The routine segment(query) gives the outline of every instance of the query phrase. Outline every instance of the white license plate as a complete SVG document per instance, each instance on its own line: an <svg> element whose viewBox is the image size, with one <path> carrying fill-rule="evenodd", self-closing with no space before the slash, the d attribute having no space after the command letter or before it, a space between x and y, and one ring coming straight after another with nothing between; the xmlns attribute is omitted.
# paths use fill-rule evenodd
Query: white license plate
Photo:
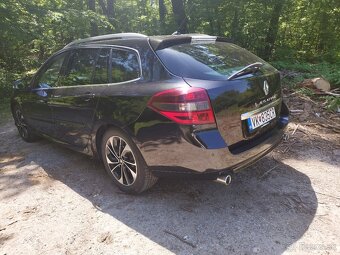
<svg viewBox="0 0 340 255"><path fill-rule="evenodd" d="M259 127L263 126L267 124L272 120L276 118L275 108L273 107L272 107L268 109L247 119L247 124L250 132L254 130Z"/></svg>

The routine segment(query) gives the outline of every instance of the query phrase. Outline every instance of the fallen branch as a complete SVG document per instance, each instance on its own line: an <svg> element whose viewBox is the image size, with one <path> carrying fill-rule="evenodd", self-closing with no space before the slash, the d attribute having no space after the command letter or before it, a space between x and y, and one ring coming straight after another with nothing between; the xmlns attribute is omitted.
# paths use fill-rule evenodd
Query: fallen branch
<svg viewBox="0 0 340 255"><path fill-rule="evenodd" d="M287 146L283 152L283 154L287 153L291 148L291 146L292 146L297 142L295 141L292 143L288 146Z"/></svg>
<svg viewBox="0 0 340 255"><path fill-rule="evenodd" d="M293 132L292 133L292 137L298 129L300 125L299 123L297 126L296 124L296 126Z"/></svg>
<svg viewBox="0 0 340 255"><path fill-rule="evenodd" d="M18 222L18 220L16 220L12 222L6 225L8 226L12 225Z"/></svg>
<svg viewBox="0 0 340 255"><path fill-rule="evenodd" d="M316 123L316 125L326 128L333 130L333 132L338 133L340 133L340 127L336 126L328 125L329 124Z"/></svg>
<svg viewBox="0 0 340 255"><path fill-rule="evenodd" d="M175 237L184 243L191 246L192 248L196 248L196 245L186 240L185 238L178 235L167 230L164 230L164 232Z"/></svg>
<svg viewBox="0 0 340 255"><path fill-rule="evenodd" d="M309 136L310 136L310 133L308 131L304 130L302 129L304 128L300 128L296 131L299 131Z"/></svg>
<svg viewBox="0 0 340 255"><path fill-rule="evenodd" d="M315 193L326 196L331 197L337 199L339 199L340 201L340 197L333 196L328 194L320 193L322 192L316 192L315 190Z"/></svg>
<svg viewBox="0 0 340 255"><path fill-rule="evenodd" d="M318 103L313 100L308 96L307 95L299 94L299 98L306 101L313 103L314 105L318 105Z"/></svg>
<svg viewBox="0 0 340 255"><path fill-rule="evenodd" d="M261 176L258 178L261 179L268 174L273 170L277 168L279 165L277 165L273 167L267 171Z"/></svg>
<svg viewBox="0 0 340 255"><path fill-rule="evenodd" d="M295 109L290 109L290 112L293 113L303 113L304 111L303 110Z"/></svg>
<svg viewBox="0 0 340 255"><path fill-rule="evenodd" d="M322 92L315 93L315 94L320 96L327 95L338 97L340 97L340 94L335 93L326 91L322 91Z"/></svg>

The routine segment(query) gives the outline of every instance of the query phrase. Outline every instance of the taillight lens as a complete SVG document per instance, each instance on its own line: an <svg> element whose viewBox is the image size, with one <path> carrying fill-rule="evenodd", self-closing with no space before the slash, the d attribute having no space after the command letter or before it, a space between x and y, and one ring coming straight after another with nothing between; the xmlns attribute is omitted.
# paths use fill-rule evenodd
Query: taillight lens
<svg viewBox="0 0 340 255"><path fill-rule="evenodd" d="M211 124L215 123L215 119L213 111L211 106L209 97L205 89L199 88L177 88L163 91L156 94L149 100L148 106L157 112L174 121L180 124L188 125L192 125Z"/></svg>

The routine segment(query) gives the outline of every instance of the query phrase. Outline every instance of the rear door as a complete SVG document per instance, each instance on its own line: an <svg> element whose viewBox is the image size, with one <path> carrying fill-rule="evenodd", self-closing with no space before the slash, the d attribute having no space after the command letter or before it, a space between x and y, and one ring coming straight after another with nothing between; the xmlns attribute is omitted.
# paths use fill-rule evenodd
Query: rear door
<svg viewBox="0 0 340 255"><path fill-rule="evenodd" d="M110 50L109 48L82 48L73 50L69 56L68 63L62 76L59 83L59 87L54 90L50 100L50 106L52 110L56 128L56 138L68 144L83 148L89 143L90 135L92 129L93 119L99 96L109 81L108 73Z"/></svg>

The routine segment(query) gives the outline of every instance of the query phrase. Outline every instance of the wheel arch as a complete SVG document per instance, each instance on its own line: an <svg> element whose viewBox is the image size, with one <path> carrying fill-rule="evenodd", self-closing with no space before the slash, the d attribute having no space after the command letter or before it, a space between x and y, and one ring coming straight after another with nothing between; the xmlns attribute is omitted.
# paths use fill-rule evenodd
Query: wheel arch
<svg viewBox="0 0 340 255"><path fill-rule="evenodd" d="M10 103L10 108L13 115L14 111L14 110L16 106L20 107L20 103L17 101L12 99Z"/></svg>
<svg viewBox="0 0 340 255"><path fill-rule="evenodd" d="M128 131L128 130L117 123L109 122L111 123L99 123L95 124L95 127L92 136L92 149L94 157L100 160L101 160L101 150L100 150L102 139L107 130L112 129L117 129L129 135L133 141L135 142L135 138L131 137L131 132Z"/></svg>

